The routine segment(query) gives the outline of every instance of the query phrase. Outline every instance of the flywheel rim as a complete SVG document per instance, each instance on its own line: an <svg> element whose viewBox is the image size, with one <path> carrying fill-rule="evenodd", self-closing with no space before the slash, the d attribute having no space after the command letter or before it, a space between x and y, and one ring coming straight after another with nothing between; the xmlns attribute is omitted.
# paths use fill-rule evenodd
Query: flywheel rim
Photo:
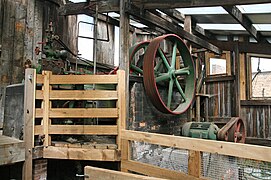
<svg viewBox="0 0 271 180"><path fill-rule="evenodd" d="M181 38L174 34L168 34L156 38L151 41L145 53L143 63L143 80L146 93L155 107L160 111L164 113L173 114L180 114L185 112L189 108L192 103L194 99L195 93L195 74L194 63L192 59L191 55L186 45ZM157 84L158 80L163 79L163 76L169 79L169 83L167 103L164 102L158 90ZM160 48L160 44L163 40L167 40L174 44L173 48L172 57L170 63L165 54ZM171 108L172 90L174 86L177 91L181 95L182 101L176 108ZM157 55L161 56L163 62L167 68L168 72L160 74L156 72L156 68L160 62L155 63ZM176 69L176 50L180 53L182 59L185 67L182 69ZM187 73L185 81L185 87L183 91L182 87L178 79L179 75L184 72Z"/></svg>

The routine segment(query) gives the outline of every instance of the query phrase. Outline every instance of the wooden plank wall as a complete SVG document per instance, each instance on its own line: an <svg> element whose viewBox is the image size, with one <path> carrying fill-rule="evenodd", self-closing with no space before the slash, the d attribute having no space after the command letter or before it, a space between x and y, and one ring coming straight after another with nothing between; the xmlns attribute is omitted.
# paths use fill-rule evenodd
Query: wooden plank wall
<svg viewBox="0 0 271 180"><path fill-rule="evenodd" d="M262 106L257 105L253 106L254 105L248 105L244 106L241 106L241 118L245 120L246 121L247 133L247 137L267 138L270 138L271 136L271 105L260 105Z"/></svg>
<svg viewBox="0 0 271 180"><path fill-rule="evenodd" d="M35 47L43 47L37 42L42 42L45 35L45 30L47 29L49 21L54 21L56 32L65 43L75 52L77 48L76 47L75 38L71 38L76 32L76 18L72 16L68 17L58 16L58 10L59 6L52 1L28 0L0 0L0 45L2 46L2 50L0 60L1 71L0 72L0 126L3 121L3 112L5 92L5 87L10 84L21 83L24 77L24 63L28 58L35 64L37 60L40 56L35 56Z"/></svg>
<svg viewBox="0 0 271 180"><path fill-rule="evenodd" d="M207 115L205 113L205 118L206 116L208 117L209 121L221 122L225 121L222 119L226 119L231 117L232 115L232 109L234 106L234 92L233 81L221 81L217 80L219 81L212 81L206 82L206 94L212 95L208 98L208 112L204 112L209 114Z"/></svg>

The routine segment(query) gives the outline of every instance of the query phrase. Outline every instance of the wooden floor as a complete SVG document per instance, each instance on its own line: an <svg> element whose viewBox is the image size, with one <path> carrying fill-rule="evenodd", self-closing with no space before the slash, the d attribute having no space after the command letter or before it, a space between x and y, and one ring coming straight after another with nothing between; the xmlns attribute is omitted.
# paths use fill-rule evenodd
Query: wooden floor
<svg viewBox="0 0 271 180"><path fill-rule="evenodd" d="M6 136L2 135L0 135L0 165L12 164L13 163L20 162L25 160L25 153L24 142L20 140Z"/></svg>

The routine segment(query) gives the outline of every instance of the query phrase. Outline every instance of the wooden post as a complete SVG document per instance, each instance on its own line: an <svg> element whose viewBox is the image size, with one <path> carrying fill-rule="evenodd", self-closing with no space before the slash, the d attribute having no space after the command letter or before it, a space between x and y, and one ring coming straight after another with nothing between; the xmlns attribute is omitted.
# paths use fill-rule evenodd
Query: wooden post
<svg viewBox="0 0 271 180"><path fill-rule="evenodd" d="M188 167L188 174L199 178L201 175L201 155L200 151L194 151L190 150L189 152Z"/></svg>
<svg viewBox="0 0 271 180"><path fill-rule="evenodd" d="M32 179L32 149L34 146L34 131L35 111L35 97L36 77L36 70L32 69L26 69L25 77L25 81L24 108L24 131L25 151L25 159L23 171L23 179L27 180Z"/></svg>
<svg viewBox="0 0 271 180"><path fill-rule="evenodd" d="M235 112L234 110L232 116L239 116L240 114L240 63L239 46L237 42L234 48L234 53L235 75L234 88L235 86Z"/></svg>
<svg viewBox="0 0 271 180"><path fill-rule="evenodd" d="M245 60L245 54L243 53L241 54L240 55L240 100L246 100L246 75Z"/></svg>
<svg viewBox="0 0 271 180"><path fill-rule="evenodd" d="M119 93L124 93L123 98L124 98L122 102L126 101L126 107L124 106L120 106L125 109L125 114L129 115L129 17L127 13L125 11L125 7L128 3L127 0L120 0L120 47L119 45L120 49L119 55L120 53L119 60L119 69L123 70L125 71L124 78L125 82L121 85L125 87L123 92L120 91ZM128 159L129 145L128 141L122 141L120 146L121 150L121 161L126 160ZM123 116L125 117L120 120L125 122L126 125L126 116ZM121 170L124 171L128 171L124 169L123 170L122 164L121 162ZM127 127L123 126L120 127L124 129ZM121 138L121 134L119 134L120 139ZM124 122L122 122L123 124L124 125Z"/></svg>
<svg viewBox="0 0 271 180"><path fill-rule="evenodd" d="M50 98L49 100L50 94L50 77L52 74L52 72L50 71L43 71L42 73L44 77L43 94L43 121L42 119L43 125L43 132L45 136L45 140L44 144L45 146L49 146L51 142L50 137L48 133L48 127L51 123L50 122L49 116L50 104Z"/></svg>
<svg viewBox="0 0 271 180"><path fill-rule="evenodd" d="M120 50L119 55L120 53L119 62L119 69L121 69L125 71L125 93L125 97L127 106L126 109L126 113L128 116L129 112L129 18L127 13L125 13L125 7L127 4L128 3L127 0L120 0L120 43Z"/></svg>
<svg viewBox="0 0 271 180"><path fill-rule="evenodd" d="M125 72L122 70L118 70L117 74L118 76L118 85L117 89L118 95L118 105L117 105L119 113L118 118L117 124L118 126L118 133L117 140L118 150L121 150L122 145L121 144L121 131L124 129L126 129L126 104L125 93L123 92L126 92L125 85Z"/></svg>

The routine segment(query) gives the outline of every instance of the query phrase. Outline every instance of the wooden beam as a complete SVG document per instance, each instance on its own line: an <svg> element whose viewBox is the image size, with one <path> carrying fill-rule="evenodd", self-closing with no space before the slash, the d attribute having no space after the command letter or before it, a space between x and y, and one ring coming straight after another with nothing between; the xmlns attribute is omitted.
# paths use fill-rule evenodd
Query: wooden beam
<svg viewBox="0 0 271 180"><path fill-rule="evenodd" d="M84 171L85 171L84 175L86 176L85 180L94 180L92 179L99 180L110 180L114 179L121 180L128 180L126 179L133 180L166 180L164 179L152 177L149 177L141 175L131 174L132 173L127 173L111 170L100 168L88 166L85 166Z"/></svg>
<svg viewBox="0 0 271 180"><path fill-rule="evenodd" d="M90 14L94 15L95 14L96 6L97 4L99 13L111 12L115 12L119 11L119 1L117 0L100 0L102 1L88 2L72 3L68 3L63 6L60 7L59 11L60 15L69 15L86 14Z"/></svg>
<svg viewBox="0 0 271 180"><path fill-rule="evenodd" d="M62 90L52 90L50 93L50 100L117 100L117 91L101 90L70 90L66 91Z"/></svg>
<svg viewBox="0 0 271 180"><path fill-rule="evenodd" d="M124 167L131 171L146 175L154 177L170 179L175 180L185 179L186 180L194 180L201 179L186 174L181 172L171 170L148 164L130 160L124 160L122 161L123 167Z"/></svg>
<svg viewBox="0 0 271 180"><path fill-rule="evenodd" d="M49 115L50 103L49 94L50 96L50 77L52 76L52 72L50 71L43 71L42 74L44 78L43 93L44 91L43 96L42 106L43 108L43 116L42 120L43 128L43 133L45 136L45 138L44 145L47 146L49 145L49 142L48 127L50 123Z"/></svg>
<svg viewBox="0 0 271 180"><path fill-rule="evenodd" d="M126 80L126 75L124 71L123 70L119 70L117 71L118 79L118 87L117 85L118 97L117 106L119 111L119 115L117 121L118 131L118 135L116 141L118 145L118 149L120 150L122 146L121 135L122 130L125 129L126 129L127 108L127 103L126 94L126 84L125 78ZM125 93L123 93L124 91ZM129 108L129 105L128 106Z"/></svg>
<svg viewBox="0 0 271 180"><path fill-rule="evenodd" d="M116 108L53 108L55 109L50 109L49 113L49 117L52 118L117 118L118 116L118 109Z"/></svg>
<svg viewBox="0 0 271 180"><path fill-rule="evenodd" d="M181 26L175 25L160 17L148 11L143 11L143 12L138 8L134 6L130 6L130 7L126 9L126 12L131 14L134 16L139 17L143 24L149 25L149 24L157 26L162 29L163 29L172 33L174 33L187 40L195 44L205 48L218 54L222 53L221 52L219 48L202 39L183 30Z"/></svg>
<svg viewBox="0 0 271 180"><path fill-rule="evenodd" d="M47 146L49 147L44 147L44 149L43 158L62 159L84 160L104 161L120 161L120 154L117 150L109 149L100 149L80 148L75 148L61 147Z"/></svg>
<svg viewBox="0 0 271 180"><path fill-rule="evenodd" d="M252 145L238 143L234 143L219 141L208 140L193 138L173 136L171 135L166 135L154 133L148 133L136 131L127 130L123 130L122 135L122 139L133 141L144 142L165 146L183 149L198 151L213 153L224 155L232 156L256 160L271 162L271 148L267 147Z"/></svg>
<svg viewBox="0 0 271 180"><path fill-rule="evenodd" d="M86 84L86 82L89 84L117 84L117 80L118 80L116 75L52 75L50 79L50 84Z"/></svg>
<svg viewBox="0 0 271 180"><path fill-rule="evenodd" d="M25 158L23 174L23 178L26 179L32 179L32 163L33 165L32 158L32 149L34 146L34 131L35 111L35 97L36 77L36 70L34 69L26 69L25 74L25 88L24 93L25 91L24 98L24 131L25 151Z"/></svg>
<svg viewBox="0 0 271 180"><path fill-rule="evenodd" d="M234 5L256 4L265 3L270 3L271 1L269 0L237 0L239 1L233 0L222 1L220 0L187 0L183 1L177 0L170 0L164 1L166 0L131 0L131 3L135 5L144 9L155 9L159 8L168 9L176 8L193 7L202 7L215 6Z"/></svg>
<svg viewBox="0 0 271 180"><path fill-rule="evenodd" d="M229 51L233 51L234 49L235 44L238 44L239 48L239 52L242 53L249 53L262 54L271 55L271 50L270 52L271 46L271 44L267 43L258 43L246 42L228 41L224 41L213 40L209 41L213 44L214 44L223 50Z"/></svg>
<svg viewBox="0 0 271 180"><path fill-rule="evenodd" d="M25 160L25 149L24 142L20 140L6 136L0 135L0 165L4 165L11 164L18 162L21 162Z"/></svg>
<svg viewBox="0 0 271 180"><path fill-rule="evenodd" d="M50 134L59 134L63 135L65 134L84 135L118 135L117 128L117 126L115 125L51 125L47 128L49 129L48 132Z"/></svg>
<svg viewBox="0 0 271 180"><path fill-rule="evenodd" d="M199 151L189 151L188 168L188 174L192 176L197 177L199 178L201 175L201 152Z"/></svg>
<svg viewBox="0 0 271 180"><path fill-rule="evenodd" d="M252 37L258 41L262 41L263 39L260 33L258 32L257 31L250 19L239 10L238 7L234 6L223 6L224 9L239 23L243 26Z"/></svg>

